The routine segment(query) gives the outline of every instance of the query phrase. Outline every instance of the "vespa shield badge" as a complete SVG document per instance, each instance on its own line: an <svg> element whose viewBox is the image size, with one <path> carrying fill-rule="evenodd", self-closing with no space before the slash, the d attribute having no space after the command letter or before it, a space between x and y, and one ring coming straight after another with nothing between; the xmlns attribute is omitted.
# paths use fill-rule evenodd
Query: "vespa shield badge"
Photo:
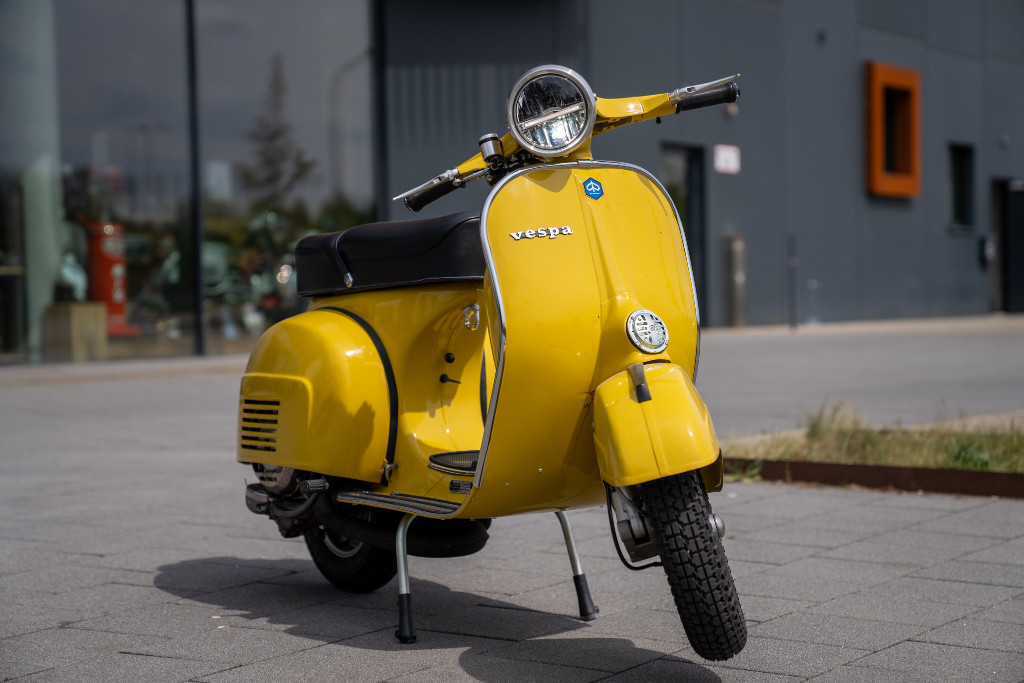
<svg viewBox="0 0 1024 683"><path fill-rule="evenodd" d="M669 337L667 327L660 317L648 310L637 310L630 314L626 322L626 328L629 339L640 351L650 354L662 353L667 347Z"/></svg>
<svg viewBox="0 0 1024 683"><path fill-rule="evenodd" d="M602 197L604 193L602 184L591 177L584 181L583 186L585 194L596 201Z"/></svg>

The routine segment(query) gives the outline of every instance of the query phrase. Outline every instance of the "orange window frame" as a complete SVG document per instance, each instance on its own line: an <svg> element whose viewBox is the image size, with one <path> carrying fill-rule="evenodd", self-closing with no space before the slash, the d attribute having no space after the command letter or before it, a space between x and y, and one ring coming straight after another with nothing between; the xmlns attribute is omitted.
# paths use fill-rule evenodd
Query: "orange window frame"
<svg viewBox="0 0 1024 683"><path fill-rule="evenodd" d="M877 62L867 62L866 67L867 95L867 175L868 191L876 196L910 198L920 194L921 180L921 107L920 76L916 70Z"/></svg>

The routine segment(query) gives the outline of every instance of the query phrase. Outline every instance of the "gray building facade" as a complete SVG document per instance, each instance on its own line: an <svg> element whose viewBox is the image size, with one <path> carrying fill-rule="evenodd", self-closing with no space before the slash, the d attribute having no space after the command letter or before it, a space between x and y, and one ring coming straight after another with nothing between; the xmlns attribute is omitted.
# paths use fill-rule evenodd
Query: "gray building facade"
<svg viewBox="0 0 1024 683"><path fill-rule="evenodd" d="M457 0L441 4L386 0L375 7L381 103L386 119L377 213L396 220L413 216L388 198L473 155L479 134L506 131L502 107L512 82L528 67L557 62L581 72L599 96L618 97L659 92L742 72L739 106L698 111L613 132L594 141L594 158L633 162L658 174L675 198L686 223L705 325L756 324L981 314L994 310L1024 311L1021 279L1024 274L1024 53L1024 3L1019 0L849 0L837 3L806 0L640 0L632 3L574 0L479 3ZM917 74L919 157L916 194L895 197L869 192L866 66L871 62ZM455 192L422 212L434 216L481 205L486 186ZM885 93L884 135L899 135L899 101Z"/></svg>

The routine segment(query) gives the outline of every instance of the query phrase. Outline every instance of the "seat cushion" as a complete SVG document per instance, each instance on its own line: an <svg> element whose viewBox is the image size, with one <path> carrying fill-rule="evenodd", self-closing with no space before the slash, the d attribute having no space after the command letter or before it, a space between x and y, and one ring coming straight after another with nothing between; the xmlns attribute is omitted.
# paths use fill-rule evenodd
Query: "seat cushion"
<svg viewBox="0 0 1024 683"><path fill-rule="evenodd" d="M369 289L427 284L453 280L482 280L485 268L479 230L479 213L464 212L435 218L366 224L341 232L308 236L299 242L295 251L298 293L303 296L317 296L348 293ZM346 275L351 275L351 287L346 282Z"/></svg>

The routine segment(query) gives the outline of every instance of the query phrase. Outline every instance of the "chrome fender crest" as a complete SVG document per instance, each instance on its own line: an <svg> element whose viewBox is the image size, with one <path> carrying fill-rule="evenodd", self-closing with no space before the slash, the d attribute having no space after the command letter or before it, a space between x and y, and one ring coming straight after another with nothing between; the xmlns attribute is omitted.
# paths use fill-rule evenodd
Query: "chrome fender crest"
<svg viewBox="0 0 1024 683"><path fill-rule="evenodd" d="M521 231L509 233L512 238L516 241L524 239L532 239L540 237L546 237L550 239L554 239L560 235L573 235L574 233L570 226L562 226L561 228L555 227L543 228L532 230Z"/></svg>

